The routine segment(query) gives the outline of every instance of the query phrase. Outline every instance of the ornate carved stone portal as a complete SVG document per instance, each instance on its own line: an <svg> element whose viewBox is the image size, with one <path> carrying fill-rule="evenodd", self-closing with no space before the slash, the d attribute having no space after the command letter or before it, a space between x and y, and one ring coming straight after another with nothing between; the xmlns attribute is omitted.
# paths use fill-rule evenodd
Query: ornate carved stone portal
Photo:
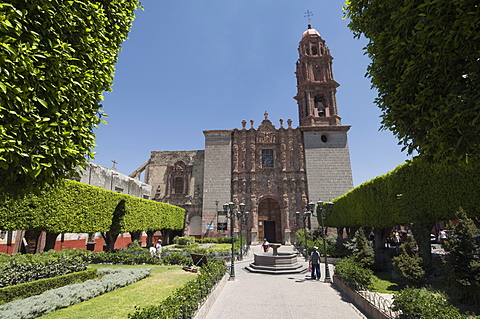
<svg viewBox="0 0 480 319"><path fill-rule="evenodd" d="M245 203L249 209L252 217L249 222L248 229L251 233L250 239L255 243L266 237L269 242L281 242L290 245L290 232L296 229L295 212L303 210L307 203L306 188L306 177L305 173L301 131L290 126L286 129L282 126L277 130L268 118L269 114L265 113L265 118L256 130L253 126L247 130L244 126L241 130L233 129L232 161L233 165L232 174L232 199L235 204Z"/></svg>

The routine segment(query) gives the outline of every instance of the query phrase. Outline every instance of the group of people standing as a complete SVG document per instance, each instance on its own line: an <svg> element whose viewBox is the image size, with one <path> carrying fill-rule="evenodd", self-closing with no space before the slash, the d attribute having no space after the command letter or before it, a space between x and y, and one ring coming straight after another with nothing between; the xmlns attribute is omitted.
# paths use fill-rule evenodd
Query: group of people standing
<svg viewBox="0 0 480 319"><path fill-rule="evenodd" d="M152 243L149 250L150 250L150 254L152 258L153 257L161 258L162 248L162 240L160 239L158 239L157 243Z"/></svg>

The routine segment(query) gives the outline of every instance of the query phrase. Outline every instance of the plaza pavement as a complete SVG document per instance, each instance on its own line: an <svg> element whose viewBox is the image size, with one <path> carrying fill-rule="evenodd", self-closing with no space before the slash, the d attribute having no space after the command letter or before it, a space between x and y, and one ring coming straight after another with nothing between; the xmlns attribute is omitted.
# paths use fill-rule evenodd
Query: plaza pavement
<svg viewBox="0 0 480 319"><path fill-rule="evenodd" d="M307 319L311 318L346 319L367 318L331 284L324 282L324 264L320 265L322 277L320 281L310 280L310 274L271 275L250 273L243 268L253 261L253 253L263 253L261 246L251 246L249 253L243 260L235 262L235 281L228 281L223 288L204 319L249 319L253 318L272 319L291 319L298 318ZM294 246L281 246L278 251L291 253ZM303 257L298 257L297 261L303 265L307 265ZM333 275L333 268L330 264L330 274Z"/></svg>

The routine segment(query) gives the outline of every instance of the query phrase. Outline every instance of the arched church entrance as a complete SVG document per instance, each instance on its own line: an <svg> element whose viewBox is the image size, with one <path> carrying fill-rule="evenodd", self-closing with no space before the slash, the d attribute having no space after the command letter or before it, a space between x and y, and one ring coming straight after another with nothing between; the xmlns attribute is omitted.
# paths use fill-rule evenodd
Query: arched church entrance
<svg viewBox="0 0 480 319"><path fill-rule="evenodd" d="M259 237L262 241L264 237L271 243L282 242L281 223L281 215L279 203L274 199L268 198L261 201L259 205L258 212L258 219Z"/></svg>

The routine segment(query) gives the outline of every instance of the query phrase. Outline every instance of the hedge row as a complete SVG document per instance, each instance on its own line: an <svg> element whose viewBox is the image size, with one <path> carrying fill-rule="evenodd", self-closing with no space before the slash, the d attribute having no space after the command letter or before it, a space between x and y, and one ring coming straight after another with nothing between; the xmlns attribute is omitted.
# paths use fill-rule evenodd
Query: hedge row
<svg viewBox="0 0 480 319"><path fill-rule="evenodd" d="M178 230L183 228L184 222L184 210L176 206L117 193L70 180L65 180L56 186L44 191L39 196L31 196L18 200L8 200L0 204L0 229L9 230L26 229L44 231L51 233L81 233L113 231L117 233L166 229Z"/></svg>
<svg viewBox="0 0 480 319"><path fill-rule="evenodd" d="M351 227L366 226L380 228L411 223L425 223L455 219L455 212L461 207L469 213L469 217L480 217L480 211L477 206L480 201L480 193L477 189L477 185L480 178L480 167L447 167L431 165L424 163L417 159L398 166L395 170L366 182L334 200L335 205L333 213L326 220L326 225L333 227Z"/></svg>
<svg viewBox="0 0 480 319"><path fill-rule="evenodd" d="M71 285L47 291L40 295L34 296L21 300L17 300L4 305L0 306L0 318L8 318L25 319L36 318L61 308L65 308L80 302L85 301L100 295L134 283L150 275L151 269L99 269L97 273L108 272L100 280L88 280L83 283Z"/></svg>
<svg viewBox="0 0 480 319"><path fill-rule="evenodd" d="M4 287L32 281L60 276L75 272L86 270L90 257L90 252L78 250L67 250L55 251L51 251L34 254L15 254L5 262L0 263L0 287Z"/></svg>
<svg viewBox="0 0 480 319"><path fill-rule="evenodd" d="M86 280L93 279L97 276L97 269L88 269L83 271L72 273L65 275L52 278L43 279L11 286L0 288L0 301L9 302L15 299L23 299L32 296L41 294L46 291L52 289L86 281Z"/></svg>

